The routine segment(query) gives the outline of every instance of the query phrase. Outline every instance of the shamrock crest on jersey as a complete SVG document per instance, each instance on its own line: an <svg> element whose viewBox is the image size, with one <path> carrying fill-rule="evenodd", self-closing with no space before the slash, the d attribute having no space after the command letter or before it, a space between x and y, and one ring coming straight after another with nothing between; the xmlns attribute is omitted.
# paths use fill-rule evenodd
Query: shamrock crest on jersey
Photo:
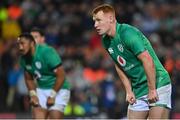
<svg viewBox="0 0 180 120"><path fill-rule="evenodd" d="M41 69L42 67L41 62L37 61L36 60L35 65L38 69Z"/></svg>
<svg viewBox="0 0 180 120"><path fill-rule="evenodd" d="M124 49L122 45L123 44L118 44L118 46L117 46L119 51L122 52L124 51Z"/></svg>

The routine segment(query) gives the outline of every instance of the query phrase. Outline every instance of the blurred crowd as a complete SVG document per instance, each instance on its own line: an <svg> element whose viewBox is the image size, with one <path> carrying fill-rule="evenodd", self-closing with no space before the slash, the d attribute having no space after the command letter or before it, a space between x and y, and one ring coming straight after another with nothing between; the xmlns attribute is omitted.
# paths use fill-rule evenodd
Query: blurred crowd
<svg viewBox="0 0 180 120"><path fill-rule="evenodd" d="M32 27L40 27L45 33L46 43L54 47L62 58L63 62L63 67L65 68L67 80L71 83L71 99L65 111L65 115L70 118L77 117L112 118L121 118L126 117L127 104L125 100L125 93L121 82L116 72L112 61L101 45L101 37L97 35L93 27L93 23L91 14L91 10L98 5L104 3L111 3L115 8L117 16L117 21L121 23L127 23L135 26L141 30L148 38L153 46L161 62L165 67L171 76L173 87L172 104L173 106L171 118L176 113L180 112L180 29L180 5L180 0L1 0L0 9L0 90L0 113L7 112L18 112L25 113L30 112L30 108L28 100L28 93L24 81L23 72L18 63L18 52L16 46L16 42L17 36L23 32L29 32Z"/></svg>

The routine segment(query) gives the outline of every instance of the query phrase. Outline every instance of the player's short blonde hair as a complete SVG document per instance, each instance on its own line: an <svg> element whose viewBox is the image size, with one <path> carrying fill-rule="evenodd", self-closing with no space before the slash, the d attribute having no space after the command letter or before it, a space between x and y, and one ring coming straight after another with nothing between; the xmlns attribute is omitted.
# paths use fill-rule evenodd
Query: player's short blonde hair
<svg viewBox="0 0 180 120"><path fill-rule="evenodd" d="M100 11L103 11L103 13L113 13L114 17L115 15L115 11L113 7L109 4L103 4L98 6L92 10L92 16L96 14Z"/></svg>

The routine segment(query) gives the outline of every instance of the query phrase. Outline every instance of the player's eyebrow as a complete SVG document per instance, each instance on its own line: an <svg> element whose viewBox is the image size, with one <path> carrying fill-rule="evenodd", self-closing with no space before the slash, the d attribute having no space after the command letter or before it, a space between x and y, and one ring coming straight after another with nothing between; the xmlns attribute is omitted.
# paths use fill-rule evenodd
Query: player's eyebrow
<svg viewBox="0 0 180 120"><path fill-rule="evenodd" d="M92 20L96 21L100 21L100 19L99 18L95 18Z"/></svg>

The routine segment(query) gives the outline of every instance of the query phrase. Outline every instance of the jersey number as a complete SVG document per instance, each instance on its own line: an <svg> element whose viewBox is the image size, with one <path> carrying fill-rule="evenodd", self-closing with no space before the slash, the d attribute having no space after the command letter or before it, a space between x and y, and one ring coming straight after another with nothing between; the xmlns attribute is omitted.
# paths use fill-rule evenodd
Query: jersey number
<svg viewBox="0 0 180 120"><path fill-rule="evenodd" d="M34 73L34 78L35 80L39 80L41 77L41 75L39 71L35 70Z"/></svg>

